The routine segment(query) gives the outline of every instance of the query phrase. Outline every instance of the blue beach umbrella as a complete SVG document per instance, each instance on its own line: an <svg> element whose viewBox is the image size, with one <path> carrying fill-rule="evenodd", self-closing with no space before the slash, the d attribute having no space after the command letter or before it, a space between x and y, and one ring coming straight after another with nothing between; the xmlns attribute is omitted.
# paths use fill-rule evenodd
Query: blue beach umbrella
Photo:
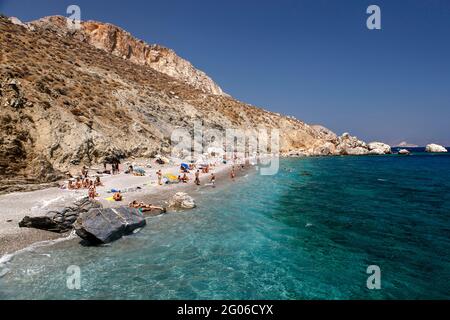
<svg viewBox="0 0 450 320"><path fill-rule="evenodd" d="M189 165L185 163L183 163L182 162L181 167L187 170L189 169Z"/></svg>

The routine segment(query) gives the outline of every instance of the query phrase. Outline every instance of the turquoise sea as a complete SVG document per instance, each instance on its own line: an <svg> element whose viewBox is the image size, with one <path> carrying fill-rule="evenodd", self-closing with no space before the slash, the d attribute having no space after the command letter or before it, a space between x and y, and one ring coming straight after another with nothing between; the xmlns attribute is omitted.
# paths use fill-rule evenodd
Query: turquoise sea
<svg viewBox="0 0 450 320"><path fill-rule="evenodd" d="M140 232L104 247L81 247L76 240L62 242L17 255L3 267L10 270L0 280L0 299L369 299L450 299L450 155L417 154L410 156L333 157L281 160L279 173L275 176L261 176L253 168L233 183L202 189L196 195L198 209L148 219L148 225ZM378 265L381 270L381 290L369 290L366 286L368 265ZM81 290L69 290L66 285L67 267L78 265L81 271Z"/></svg>

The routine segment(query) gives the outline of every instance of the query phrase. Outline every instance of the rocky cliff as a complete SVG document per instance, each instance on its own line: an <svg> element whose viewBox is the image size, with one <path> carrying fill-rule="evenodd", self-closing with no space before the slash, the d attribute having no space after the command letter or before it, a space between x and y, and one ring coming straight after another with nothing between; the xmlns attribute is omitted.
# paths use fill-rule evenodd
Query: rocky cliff
<svg viewBox="0 0 450 320"><path fill-rule="evenodd" d="M195 68L191 63L180 57L172 50L156 44L149 45L142 41L137 39L123 29L111 24L92 21L81 22L79 30L68 28L67 18L60 16L49 16L26 24L30 29L37 28L52 30L61 34L66 35L70 34L71 36L94 46L109 53L138 64L148 66L160 72L182 81L199 89L207 93L222 95L224 94L221 88L209 77L203 72Z"/></svg>
<svg viewBox="0 0 450 320"><path fill-rule="evenodd" d="M310 126L301 121L263 110L238 101L229 96L221 94L220 88L215 86L212 81L194 79L209 79L169 50L143 44L131 39L129 35L114 26L95 23L83 23L83 33L61 32L52 21L63 21L59 18L48 18L29 24L13 23L5 18L0 18L0 171L3 183L0 189L8 190L21 183L54 181L62 177L64 172L82 165L100 163L104 158L112 155L120 157L150 157L158 153L170 153L170 135L177 127L192 130L193 122L200 122L205 129L216 129L220 131L231 128L253 131L260 127L270 129L275 128L280 130L280 151L286 155L293 154L320 155L369 153L368 145L348 135L339 137L325 128ZM134 43L133 47L124 54L125 43ZM160 58L153 58L151 51L159 53Z"/></svg>

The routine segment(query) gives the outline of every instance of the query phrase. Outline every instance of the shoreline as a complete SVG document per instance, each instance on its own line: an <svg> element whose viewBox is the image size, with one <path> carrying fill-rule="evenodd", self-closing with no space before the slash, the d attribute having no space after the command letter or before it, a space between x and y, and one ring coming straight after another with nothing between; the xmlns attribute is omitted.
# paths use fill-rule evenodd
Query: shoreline
<svg viewBox="0 0 450 320"><path fill-rule="evenodd" d="M24 192L16 192L0 195L0 208L4 208L0 214L0 259L8 255L12 255L40 242L53 241L68 237L71 232L62 233L60 234L38 229L20 228L17 224L26 216L40 216L45 215L49 212L72 204L77 200L87 196L89 192L85 189L79 190L68 190L55 187ZM198 191L210 187L204 184L209 183L209 177L212 171L216 176L216 186L232 183L229 173L233 164L227 164L219 163L207 174L200 173L201 186L194 185L194 169L187 175L190 179L188 183L168 184L158 186L156 176L156 171L161 169L163 173L171 172L175 174L179 172L179 166L169 165L157 165L145 169L146 176L136 176L123 173L101 177L103 186L97 188L98 197L95 198L106 208L125 206L133 200L143 201L155 205L165 206L168 200L178 192L199 195ZM114 188L122 191L123 201L113 202L105 199L113 195L108 191ZM250 163L242 170L236 170L236 180L252 167ZM241 165L237 162L236 166Z"/></svg>

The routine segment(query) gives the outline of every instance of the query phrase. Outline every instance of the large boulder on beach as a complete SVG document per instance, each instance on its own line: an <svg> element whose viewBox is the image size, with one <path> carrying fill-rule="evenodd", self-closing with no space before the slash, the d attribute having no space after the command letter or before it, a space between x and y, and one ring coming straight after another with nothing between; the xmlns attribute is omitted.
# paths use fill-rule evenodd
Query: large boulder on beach
<svg viewBox="0 0 450 320"><path fill-rule="evenodd" d="M178 192L170 199L169 203L169 207L177 209L191 209L197 207L193 198L187 194L183 192Z"/></svg>
<svg viewBox="0 0 450 320"><path fill-rule="evenodd" d="M425 149L426 152L433 153L443 153L448 152L446 148L440 145L436 144L428 144Z"/></svg>
<svg viewBox="0 0 450 320"><path fill-rule="evenodd" d="M144 227L146 225L146 221L142 213L137 209L125 207L118 208L98 209L93 209L88 212L83 213L77 220L74 225L75 230L77 235L91 244L102 244L111 242L119 239L123 236L133 233L136 229Z"/></svg>
<svg viewBox="0 0 450 320"><path fill-rule="evenodd" d="M369 154L377 155L392 154L391 147L387 144L379 142L372 142L367 145L368 151L369 149Z"/></svg>
<svg viewBox="0 0 450 320"><path fill-rule="evenodd" d="M19 227L24 228L31 228L49 231L58 233L62 233L68 231L68 229L63 225L54 221L52 218L43 216L37 217L33 217L25 216L19 223Z"/></svg>
<svg viewBox="0 0 450 320"><path fill-rule="evenodd" d="M95 208L101 208L102 206L99 202L91 200L88 197L84 197L71 205L57 210L50 211L44 216L32 217L26 216L19 223L19 227L32 228L44 230L59 233L63 233L72 230L74 222L75 222L80 214Z"/></svg>

